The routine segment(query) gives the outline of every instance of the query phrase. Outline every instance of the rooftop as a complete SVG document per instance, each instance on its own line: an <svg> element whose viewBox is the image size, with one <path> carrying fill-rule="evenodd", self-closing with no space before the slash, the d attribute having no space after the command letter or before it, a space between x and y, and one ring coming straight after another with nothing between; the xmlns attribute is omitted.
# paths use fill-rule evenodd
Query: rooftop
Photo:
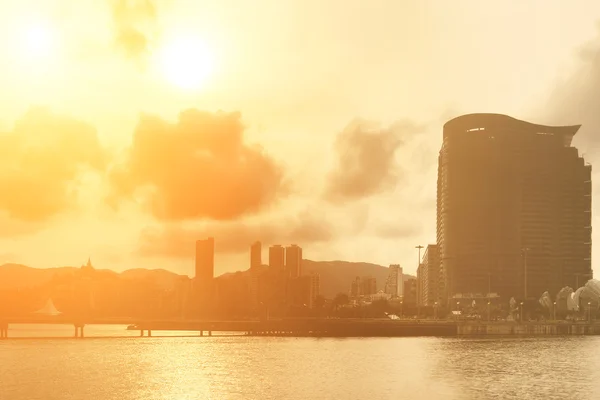
<svg viewBox="0 0 600 400"><path fill-rule="evenodd" d="M570 146L573 137L582 125L562 126L551 126L536 124L521 120L516 119L507 115L490 113L475 113L457 117L444 124L444 136L452 132L467 131L484 131L487 129L507 129L513 131L520 131L528 133L533 133L551 135L560 135L564 137L565 146Z"/></svg>

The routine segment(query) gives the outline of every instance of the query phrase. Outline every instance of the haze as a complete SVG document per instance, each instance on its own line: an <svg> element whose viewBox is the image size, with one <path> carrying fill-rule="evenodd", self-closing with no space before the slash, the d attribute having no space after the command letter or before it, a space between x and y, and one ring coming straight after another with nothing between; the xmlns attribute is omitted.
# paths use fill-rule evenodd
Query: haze
<svg viewBox="0 0 600 400"><path fill-rule="evenodd" d="M25 1L0 3L0 192L0 263L17 262L40 268L80 264L91 255L97 267L118 270L137 267L162 268L193 275L194 240L214 235L216 243L216 273L248 268L248 248L251 242L301 244L308 259L401 263L406 273L416 272L416 244L435 241L435 187L442 123L460 114L480 112L502 113L540 124L584 124L574 143L593 165L600 131L600 4L592 1L460 2L426 1L219 1Z"/></svg>

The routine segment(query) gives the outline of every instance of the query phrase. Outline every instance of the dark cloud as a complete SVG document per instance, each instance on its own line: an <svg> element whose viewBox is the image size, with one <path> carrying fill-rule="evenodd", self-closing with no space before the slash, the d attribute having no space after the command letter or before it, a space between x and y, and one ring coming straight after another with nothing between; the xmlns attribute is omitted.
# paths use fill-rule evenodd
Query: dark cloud
<svg viewBox="0 0 600 400"><path fill-rule="evenodd" d="M158 228L151 228L141 231L139 253L145 256L153 256L183 258L192 258L194 254L194 244L196 240L208 237L215 237L215 252L232 254L248 252L249 246L258 239L265 245L295 243L302 246L332 240L334 236L330 223L321 218L316 218L313 213L306 212L294 217L285 218L275 221L258 223L247 223L240 221L218 222L211 222L200 228L190 229L183 228L179 225L165 226Z"/></svg>
<svg viewBox="0 0 600 400"><path fill-rule="evenodd" d="M113 21L115 26L115 42L118 48L127 56L133 59L141 59L149 53L151 44L152 36L156 30L157 20L157 16L155 3L150 0L111 0Z"/></svg>
<svg viewBox="0 0 600 400"><path fill-rule="evenodd" d="M325 197L329 200L336 203L351 200L355 200L370 196L393 188L402 176L402 171L395 162L396 151L411 139L412 135L423 132L424 127L417 125L410 121L400 121L387 128L382 128L377 124L362 120L355 120L346 127L337 137L335 144L337 163L333 171L329 175L325 192Z"/></svg>
<svg viewBox="0 0 600 400"><path fill-rule="evenodd" d="M202 219L228 220L260 211L274 202L284 190L281 168L258 147L250 147L243 142L243 127L240 114L220 112L212 113L191 109L181 113L177 122L172 124L156 117L142 116L134 133L133 143L125 163L114 168L111 173L113 191L111 200L140 195L155 217L164 221L176 221Z"/></svg>
<svg viewBox="0 0 600 400"><path fill-rule="evenodd" d="M103 170L107 161L106 154L101 146L95 128L83 122L54 114L43 108L32 108L16 124L13 131L6 134L0 134L0 209L18 232L29 232L32 228L31 224L41 222L54 215L75 207L78 188L77 178L87 170Z"/></svg>
<svg viewBox="0 0 600 400"><path fill-rule="evenodd" d="M564 79L560 81L551 95L548 106L542 112L549 123L560 125L569 125L582 124L581 128L575 137L574 143L585 155L588 160L592 161L598 159L598 151L600 147L600 36L600 27L599 25L598 36L581 49L578 54L578 64L574 71Z"/></svg>

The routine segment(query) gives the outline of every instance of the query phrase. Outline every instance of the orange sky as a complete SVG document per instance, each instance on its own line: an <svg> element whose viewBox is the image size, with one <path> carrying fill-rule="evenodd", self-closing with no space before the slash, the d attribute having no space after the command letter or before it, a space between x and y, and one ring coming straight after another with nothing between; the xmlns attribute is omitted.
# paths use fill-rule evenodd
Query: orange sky
<svg viewBox="0 0 600 400"><path fill-rule="evenodd" d="M409 274L416 270L416 245L435 241L435 194L437 159L443 122L462 113L498 112L539 123L584 124L575 142L591 163L595 162L600 121L600 5L596 2L531 1L525 2L438 1L258 0L254 1L130 0L26 0L0 2L0 192L0 262L17 262L40 268L81 264L90 256L98 268L166 268L191 275L193 268L193 239L214 235L217 241L216 273L248 268L248 246L254 241L302 245L306 258L320 260L338 259L402 265Z"/></svg>

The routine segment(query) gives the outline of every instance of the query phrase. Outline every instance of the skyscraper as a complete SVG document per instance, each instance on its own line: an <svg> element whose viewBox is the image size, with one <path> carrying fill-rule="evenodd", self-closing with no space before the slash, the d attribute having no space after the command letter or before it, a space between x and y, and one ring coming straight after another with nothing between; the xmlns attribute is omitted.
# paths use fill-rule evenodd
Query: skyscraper
<svg viewBox="0 0 600 400"><path fill-rule="evenodd" d="M555 127L538 125L497 114L472 114L455 118L444 125L443 142L439 157L437 199L437 239L448 299L457 294L494 292L505 298L538 298L546 289L555 294L563 286L575 287L578 280L580 285L591 276L591 168L570 144L580 126Z"/></svg>
<svg viewBox="0 0 600 400"><path fill-rule="evenodd" d="M403 292L403 271L399 264L391 264L389 268L388 276L385 285L385 292L393 297L398 297L402 296Z"/></svg>
<svg viewBox="0 0 600 400"><path fill-rule="evenodd" d="M289 278L294 278L298 277L302 275L302 248L294 244L286 248L285 256L285 267Z"/></svg>
<svg viewBox="0 0 600 400"><path fill-rule="evenodd" d="M285 264L285 249L280 245L274 245L269 248L269 267L273 269L278 269L283 271Z"/></svg>
<svg viewBox="0 0 600 400"><path fill-rule="evenodd" d="M257 241L251 245L250 252L250 268L254 268L259 267L262 265L262 245L260 241Z"/></svg>
<svg viewBox="0 0 600 400"><path fill-rule="evenodd" d="M197 240L196 245L195 272L195 278L197 287L203 292L210 290L213 281L214 273L214 238L211 237L204 240Z"/></svg>
<svg viewBox="0 0 600 400"><path fill-rule="evenodd" d="M423 306L432 306L441 300L440 295L440 268L438 246L436 245L428 245L423 256L422 262L419 267L418 273L419 285L419 295L421 296L419 299L418 305Z"/></svg>

